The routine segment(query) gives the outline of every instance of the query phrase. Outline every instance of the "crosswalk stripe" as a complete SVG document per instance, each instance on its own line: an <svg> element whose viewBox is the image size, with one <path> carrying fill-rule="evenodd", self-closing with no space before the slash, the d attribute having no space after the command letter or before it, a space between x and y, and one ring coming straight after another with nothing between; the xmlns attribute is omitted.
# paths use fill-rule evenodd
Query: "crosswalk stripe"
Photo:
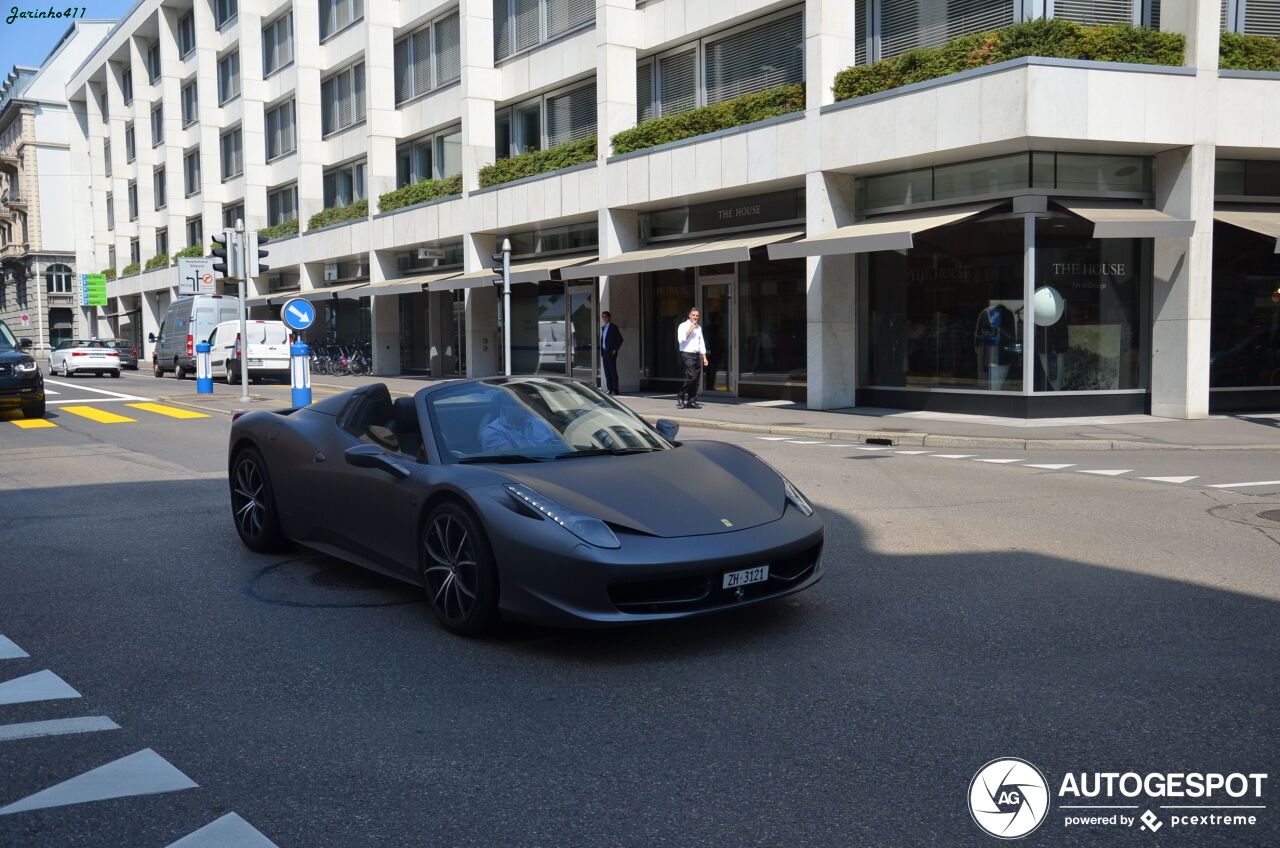
<svg viewBox="0 0 1280 848"><path fill-rule="evenodd" d="M197 784L153 750L148 748L101 766L35 793L0 809L0 816L26 811L79 804L109 799L162 793L197 788Z"/></svg>
<svg viewBox="0 0 1280 848"><path fill-rule="evenodd" d="M0 726L0 742L49 736L74 734L119 729L119 724L104 716L79 717L30 722Z"/></svg>
<svg viewBox="0 0 1280 848"><path fill-rule="evenodd" d="M1074 467L1074 464L1029 464L1025 467L1049 470L1061 470L1067 468Z"/></svg>
<svg viewBox="0 0 1280 848"><path fill-rule="evenodd" d="M847 448L856 447L855 445L843 444L829 444L825 446L836 448Z"/></svg>
<svg viewBox="0 0 1280 848"><path fill-rule="evenodd" d="M25 658L29 656L26 652L11 640L0 634L0 659L10 659Z"/></svg>
<svg viewBox="0 0 1280 848"><path fill-rule="evenodd" d="M975 460L977 461L986 463L1001 464L1014 463L1022 461L1022 460L1014 458L1015 459L993 458L982 458Z"/></svg>
<svg viewBox="0 0 1280 848"><path fill-rule="evenodd" d="M166 405L149 403L128 403L127 406L149 412L177 419L190 419L209 418L208 414Z"/></svg>
<svg viewBox="0 0 1280 848"><path fill-rule="evenodd" d="M785 436L757 436L758 439L768 441L784 441L789 438Z"/></svg>
<svg viewBox="0 0 1280 848"><path fill-rule="evenodd" d="M805 445L819 444L821 442L814 440L788 440L788 442L792 444Z"/></svg>
<svg viewBox="0 0 1280 848"><path fill-rule="evenodd" d="M166 848L277 848L277 846L236 813L231 812L171 844Z"/></svg>
<svg viewBox="0 0 1280 848"><path fill-rule="evenodd" d="M1188 476L1177 476L1155 477L1143 477L1139 479L1151 481L1180 484L1199 478L1198 475L1192 475Z"/></svg>
<svg viewBox="0 0 1280 848"><path fill-rule="evenodd" d="M1270 481L1264 481L1218 484L1210 484L1210 488L1224 488L1251 487L1275 485L1280 485L1280 480L1274 480Z"/></svg>
<svg viewBox="0 0 1280 848"><path fill-rule="evenodd" d="M1094 470L1082 469L1077 472L1080 473L1107 476L1116 476L1131 472L1131 469Z"/></svg>
<svg viewBox="0 0 1280 848"><path fill-rule="evenodd" d="M136 419L131 418L88 406L62 406L61 410L96 422L105 424L128 423L135 423Z"/></svg>
<svg viewBox="0 0 1280 848"><path fill-rule="evenodd" d="M962 459L972 458L976 455L966 455L944 454L933 454L932 456L935 458Z"/></svg>
<svg viewBox="0 0 1280 848"><path fill-rule="evenodd" d="M880 451L887 450L890 448L883 446L868 446L864 445L862 446L857 446L857 450L870 451Z"/></svg>
<svg viewBox="0 0 1280 848"><path fill-rule="evenodd" d="M918 455L930 453L930 451L926 450L895 450L894 452L898 454L905 455Z"/></svg>
<svg viewBox="0 0 1280 848"><path fill-rule="evenodd" d="M80 694L51 670L46 669L41 671L5 681L0 684L0 705L4 705L63 699L80 698Z"/></svg>
<svg viewBox="0 0 1280 848"><path fill-rule="evenodd" d="M58 425L53 422L46 419L17 419L11 421L12 424L22 429L56 428Z"/></svg>

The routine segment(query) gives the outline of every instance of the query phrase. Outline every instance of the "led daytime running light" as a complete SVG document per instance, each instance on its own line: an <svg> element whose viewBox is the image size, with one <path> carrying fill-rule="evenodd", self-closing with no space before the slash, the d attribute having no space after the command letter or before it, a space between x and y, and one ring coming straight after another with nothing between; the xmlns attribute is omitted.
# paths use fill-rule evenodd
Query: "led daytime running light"
<svg viewBox="0 0 1280 848"><path fill-rule="evenodd" d="M589 544L603 548L620 548L621 544L611 529L599 519L573 511L554 501L539 495L527 486L516 484L507 484L506 489L514 498Z"/></svg>

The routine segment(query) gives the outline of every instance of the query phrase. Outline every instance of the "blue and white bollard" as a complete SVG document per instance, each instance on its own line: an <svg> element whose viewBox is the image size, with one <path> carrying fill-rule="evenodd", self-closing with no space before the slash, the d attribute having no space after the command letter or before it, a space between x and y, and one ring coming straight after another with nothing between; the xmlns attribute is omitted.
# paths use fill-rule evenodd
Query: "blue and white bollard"
<svg viewBox="0 0 1280 848"><path fill-rule="evenodd" d="M309 406L312 401L310 378L309 348L304 342L296 342L290 346L291 366L292 404L294 408Z"/></svg>
<svg viewBox="0 0 1280 848"><path fill-rule="evenodd" d="M195 345L196 361L196 390L198 395L214 394L210 362L210 356L211 346L206 342L202 342Z"/></svg>

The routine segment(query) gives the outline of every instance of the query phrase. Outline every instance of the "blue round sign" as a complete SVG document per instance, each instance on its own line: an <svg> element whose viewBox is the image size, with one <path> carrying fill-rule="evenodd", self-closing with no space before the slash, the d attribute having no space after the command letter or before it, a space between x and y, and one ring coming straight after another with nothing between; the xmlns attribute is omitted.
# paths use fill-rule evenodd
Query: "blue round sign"
<svg viewBox="0 0 1280 848"><path fill-rule="evenodd" d="M294 330L299 331L305 330L313 324L315 319L315 308L309 301L299 298L289 299L283 306L281 316L287 326Z"/></svg>

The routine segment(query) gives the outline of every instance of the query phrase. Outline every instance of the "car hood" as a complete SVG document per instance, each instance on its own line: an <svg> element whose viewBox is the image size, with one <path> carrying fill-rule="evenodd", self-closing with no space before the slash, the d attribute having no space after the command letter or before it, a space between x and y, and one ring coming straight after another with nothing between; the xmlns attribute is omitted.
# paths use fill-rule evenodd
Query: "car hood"
<svg viewBox="0 0 1280 848"><path fill-rule="evenodd" d="M756 456L731 445L713 442L691 442L674 449L642 454L594 457L503 467L502 474L572 509L634 531L662 537L696 536L737 531L779 519L786 505L781 477Z"/></svg>
<svg viewBox="0 0 1280 848"><path fill-rule="evenodd" d="M25 352L17 350L0 350L0 364L12 364L32 358L29 354Z"/></svg>

